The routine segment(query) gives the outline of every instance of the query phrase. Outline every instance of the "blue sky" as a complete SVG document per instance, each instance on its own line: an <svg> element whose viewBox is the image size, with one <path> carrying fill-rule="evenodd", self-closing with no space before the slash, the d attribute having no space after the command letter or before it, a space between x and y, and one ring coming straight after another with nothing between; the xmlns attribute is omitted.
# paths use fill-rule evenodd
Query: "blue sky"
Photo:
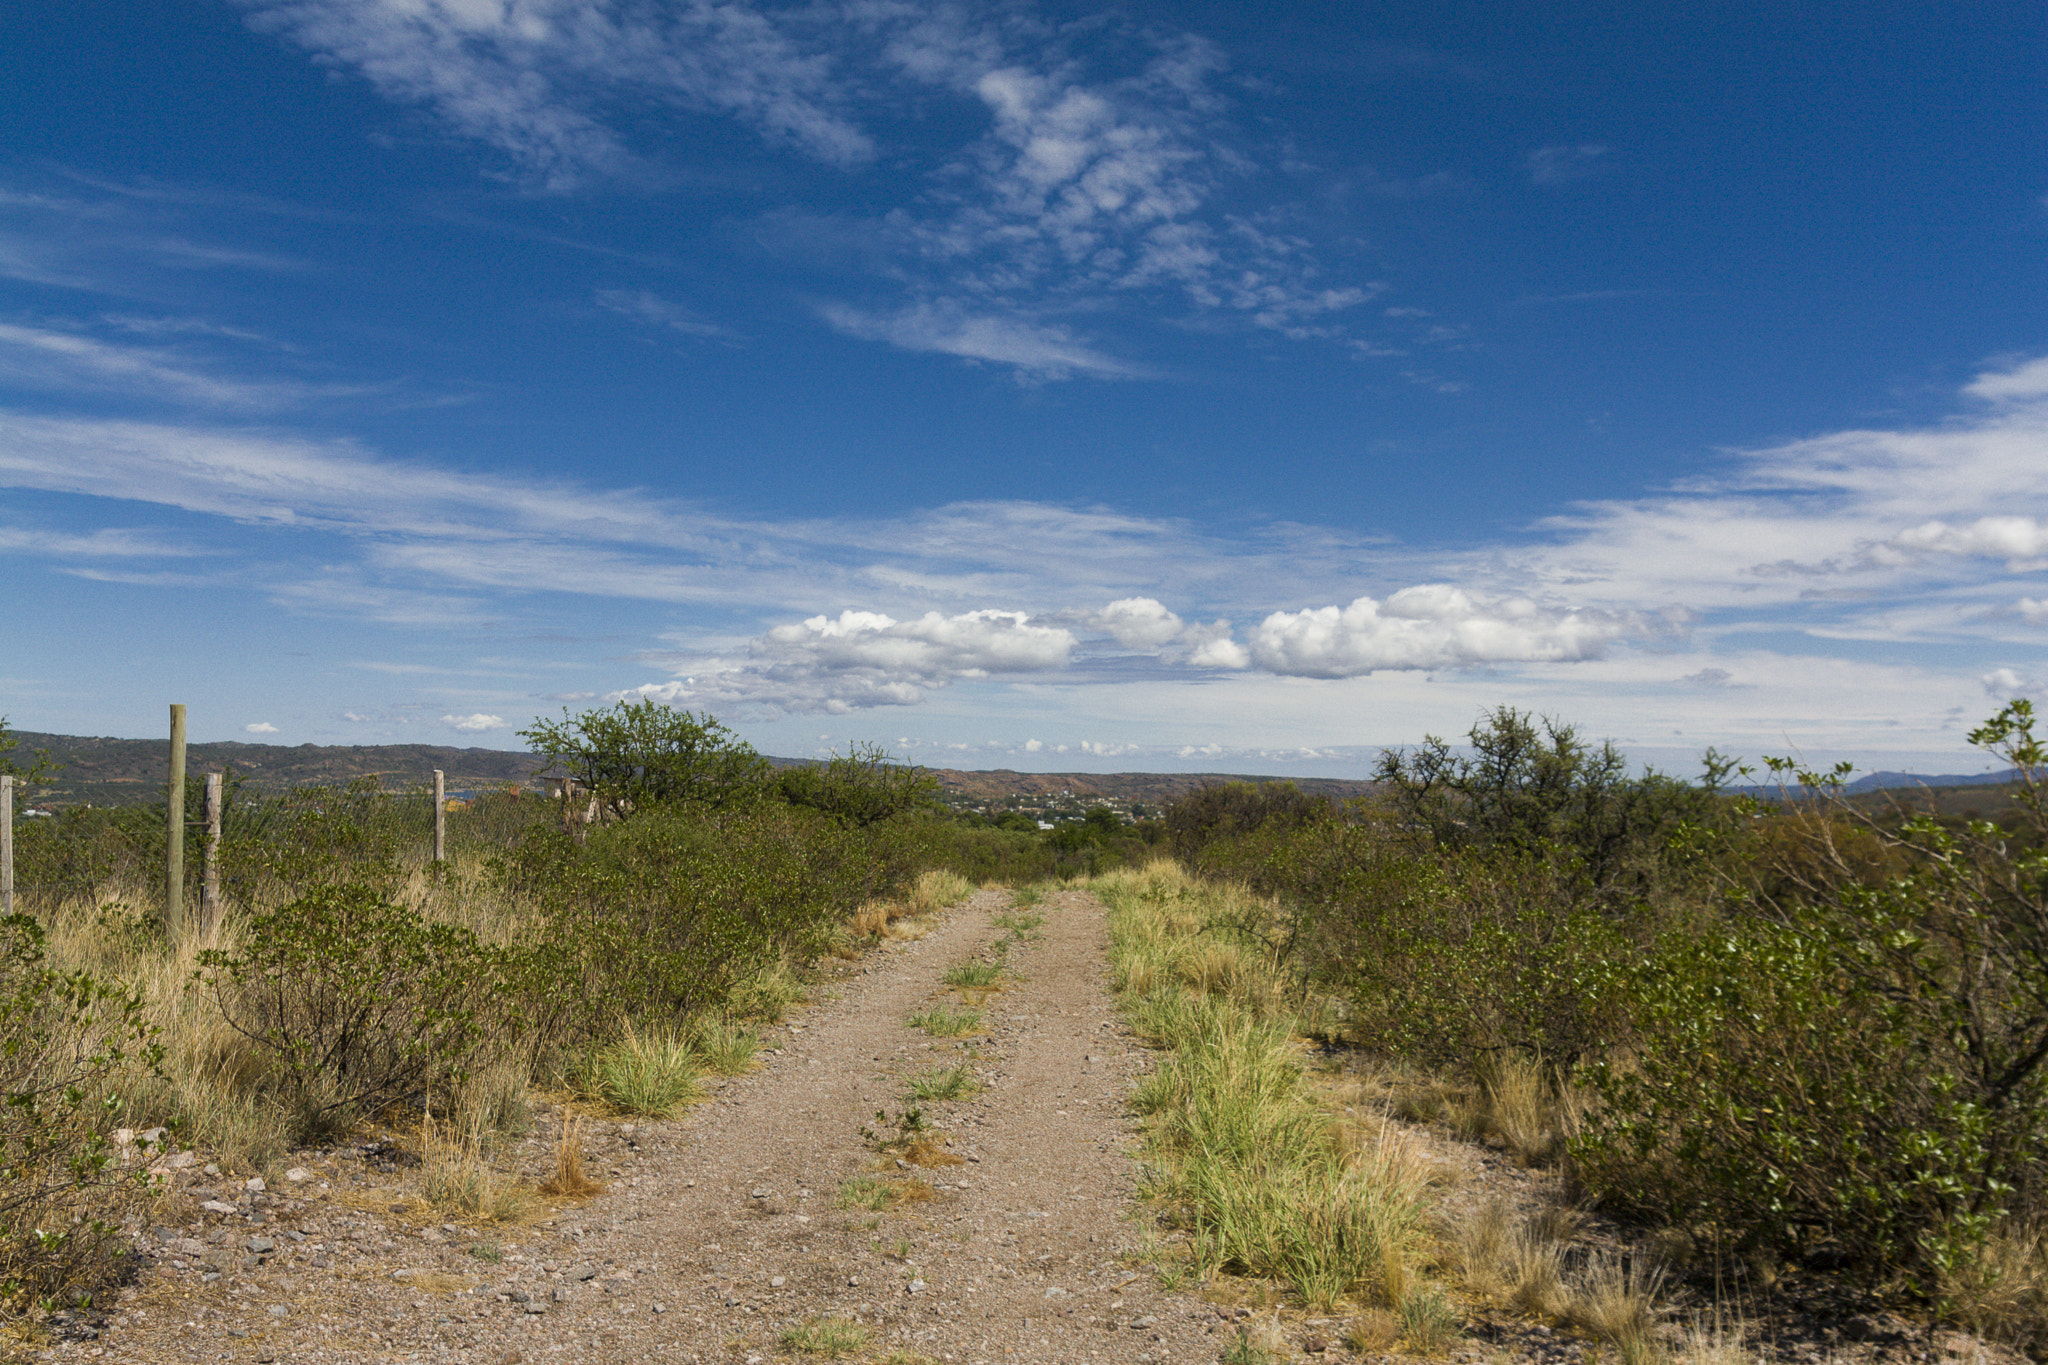
<svg viewBox="0 0 2048 1365"><path fill-rule="evenodd" d="M1551 714L1672 767L1706 747L1952 772L1979 768L1966 729L2048 676L2048 32L2033 6L1416 4L1285 6L597 3L592 0L114 1L16 8L0 21L0 704L16 728L146 736L183 700L196 737L296 743L460 742L507 748L534 716L640 695L715 713L769 753L808 754L873 740L920 762L976 767L1362 772L1379 746L1459 733L1500 703Z"/></svg>

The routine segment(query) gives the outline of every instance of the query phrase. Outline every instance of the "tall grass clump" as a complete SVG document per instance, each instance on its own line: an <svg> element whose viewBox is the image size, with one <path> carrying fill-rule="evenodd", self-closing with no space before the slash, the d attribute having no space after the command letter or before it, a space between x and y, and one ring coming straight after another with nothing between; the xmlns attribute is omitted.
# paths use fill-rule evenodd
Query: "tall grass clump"
<svg viewBox="0 0 2048 1365"><path fill-rule="evenodd" d="M1313 1100L1297 1057L1292 1027L1272 966L1254 953L1236 957L1228 973L1184 970L1202 936L1243 915L1235 893L1206 888L1169 863L1157 862L1137 870L1108 874L1093 884L1110 908L1112 972L1132 1027L1168 1053L1133 1098L1145 1117L1155 1172L1152 1188L1190 1237L1196 1259L1204 1268L1276 1278L1312 1307L1325 1311L1366 1289L1388 1294L1390 1280L1401 1279L1419 1230L1421 1181L1413 1163L1395 1141L1343 1144Z"/></svg>

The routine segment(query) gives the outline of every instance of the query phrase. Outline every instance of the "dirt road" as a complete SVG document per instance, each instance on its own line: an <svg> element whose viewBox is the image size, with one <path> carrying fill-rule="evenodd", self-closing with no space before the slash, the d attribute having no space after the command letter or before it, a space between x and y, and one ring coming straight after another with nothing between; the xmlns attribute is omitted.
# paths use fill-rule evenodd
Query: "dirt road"
<svg viewBox="0 0 2048 1365"><path fill-rule="evenodd" d="M58 1360L325 1362L770 1362L838 1341L852 1360L970 1362L1215 1361L1229 1339L1214 1310L1191 1295L1166 1293L1126 1256L1146 1242L1127 1093L1149 1061L1115 1017L1105 982L1103 907L1086 893L1057 893L1035 908L1045 922L1008 950L1007 987L984 1001L985 1029L968 1039L933 1039L905 1022L916 1011L960 996L940 985L946 969L989 956L1009 895L982 891L915 942L885 947L770 1034L761 1065L673 1122L591 1121L586 1143L607 1193L540 1226L503 1231L424 1221L403 1198L406 1177L353 1147L301 1164L298 1181L255 1193L233 1178L198 1175L184 1189L193 1217L144 1238L153 1267L95 1339L62 1342L41 1354ZM873 1140L898 1138L910 1078L965 1062L988 1088L968 1099L918 1104L935 1148L960 1163L908 1167ZM931 1195L878 1211L845 1201L879 1182ZM525 1151L534 1172L545 1169L561 1114L542 1115Z"/></svg>

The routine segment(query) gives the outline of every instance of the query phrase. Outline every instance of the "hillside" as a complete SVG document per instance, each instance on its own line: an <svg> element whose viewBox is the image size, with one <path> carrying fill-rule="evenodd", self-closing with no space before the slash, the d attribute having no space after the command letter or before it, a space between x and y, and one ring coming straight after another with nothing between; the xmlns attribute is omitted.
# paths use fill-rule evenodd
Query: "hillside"
<svg viewBox="0 0 2048 1365"><path fill-rule="evenodd" d="M266 792L311 785L338 785L373 777L390 791L425 785L440 768L452 790L528 781L546 765L539 756L519 752L420 744L368 746L274 745L230 741L187 745L187 767L192 774L229 767L251 787ZM12 761L25 766L35 751L45 750L61 769L49 786L38 788L32 799L40 805L130 805L159 800L166 775L166 741L72 736L18 730ZM1281 779L1252 775L1136 773L1098 774L934 769L950 805L977 805L1012 798L1059 798L1158 806L1210 782L1263 782ZM1297 784L1309 792L1341 799L1369 792L1370 782L1304 778ZM779 767L805 760L770 758Z"/></svg>
<svg viewBox="0 0 2048 1365"><path fill-rule="evenodd" d="M434 769L443 769L451 790L524 781L544 766L540 757L525 753L431 745L333 746L218 742L187 745L187 771L194 774L229 768L257 790L274 791L309 785L340 785L369 777L394 790L430 783ZM18 746L9 758L25 767L34 751L44 750L61 769L48 786L36 789L33 800L44 805L131 805L160 800L167 773L167 741L72 736L16 731Z"/></svg>

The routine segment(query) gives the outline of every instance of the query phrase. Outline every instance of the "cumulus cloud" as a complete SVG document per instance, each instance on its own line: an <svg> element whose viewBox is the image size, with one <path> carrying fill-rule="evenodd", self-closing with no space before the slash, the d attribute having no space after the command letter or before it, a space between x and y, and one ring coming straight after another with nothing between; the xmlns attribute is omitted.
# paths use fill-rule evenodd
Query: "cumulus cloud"
<svg viewBox="0 0 2048 1365"><path fill-rule="evenodd" d="M1180 636L1186 626L1181 618L1155 599L1147 597L1131 597L1112 602L1089 620L1089 625L1107 633L1124 646L1135 649L1155 648L1165 645Z"/></svg>
<svg viewBox="0 0 2048 1365"><path fill-rule="evenodd" d="M2002 701L2023 697L2035 697L2043 694L2042 678L2007 667L2000 667L1983 674L1980 679L1983 688L1989 695Z"/></svg>
<svg viewBox="0 0 2048 1365"><path fill-rule="evenodd" d="M1038 673L1064 668L1078 642L1065 628L1037 625L1023 612L980 610L948 616L935 611L903 622L882 613L846 610L835 618L822 615L774 628L751 642L742 656L697 660L680 680L637 687L608 698L646 697L672 705L744 707L772 711L841 714L871 707L914 704L956 680Z"/></svg>
<svg viewBox="0 0 2048 1365"><path fill-rule="evenodd" d="M268 722L257 722L243 725L244 733L255 734L273 734L278 732L278 727Z"/></svg>
<svg viewBox="0 0 2048 1365"><path fill-rule="evenodd" d="M1434 584L1403 589L1382 602L1362 595L1347 606L1272 613L1253 631L1248 654L1265 671L1291 676L1342 679L1384 669L1428 669L1503 662L1572 661L1596 658L1635 626L1629 617L1616 613L1546 609L1523 597L1483 602L1450 585Z"/></svg>
<svg viewBox="0 0 2048 1365"><path fill-rule="evenodd" d="M479 712L468 715L442 715L441 723L462 732L469 733L479 733L491 730L504 728L508 722L498 716Z"/></svg>
<svg viewBox="0 0 2048 1365"><path fill-rule="evenodd" d="M2048 554L2048 523L2032 516L2002 515L1981 517L1965 525L1953 525L1934 519L1902 532L1893 543L1906 550L1955 555L1992 557L2019 560Z"/></svg>

